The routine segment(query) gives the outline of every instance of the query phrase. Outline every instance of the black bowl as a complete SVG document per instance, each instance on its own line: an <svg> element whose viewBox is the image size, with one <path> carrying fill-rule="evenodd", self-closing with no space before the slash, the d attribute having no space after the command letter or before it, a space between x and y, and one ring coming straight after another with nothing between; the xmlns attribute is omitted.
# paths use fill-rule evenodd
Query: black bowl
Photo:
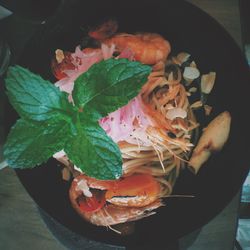
<svg viewBox="0 0 250 250"><path fill-rule="evenodd" d="M71 206L68 197L69 184L61 179L61 171L54 160L50 160L41 167L30 170L17 170L18 176L27 190L41 208L60 223L83 237L92 240L121 246L126 245L134 246L155 244L164 245L168 240L178 238L204 225L222 210L230 201L241 186L248 170L250 148L249 143L250 134L249 130L250 126L247 116L248 112L248 101L250 90L250 79L248 66L239 48L225 30L214 20L199 9L183 1L118 1L100 1L94 0L86 2L80 1L74 3L70 8L64 9L64 14L60 13L59 18L53 18L45 24L28 45L25 50L20 64L45 77L54 80L50 72L50 62L55 49L59 48L73 51L75 47L81 42L88 28L110 18L116 19L119 24L119 31L131 32L142 31L159 33L169 40L172 46L173 53L183 51L189 52L193 57L202 73L216 70L217 78L215 86L207 101L213 108L211 119L221 112L227 110L232 114L232 121L230 137L222 151L211 157L196 176L184 169L174 188L174 194L193 194L195 198L167 198L165 207L158 209L157 214L137 222L135 232L132 236L122 237L105 228L93 226L87 223L78 216ZM203 120L201 124L206 125L208 120ZM14 114L13 110L9 113Z"/></svg>

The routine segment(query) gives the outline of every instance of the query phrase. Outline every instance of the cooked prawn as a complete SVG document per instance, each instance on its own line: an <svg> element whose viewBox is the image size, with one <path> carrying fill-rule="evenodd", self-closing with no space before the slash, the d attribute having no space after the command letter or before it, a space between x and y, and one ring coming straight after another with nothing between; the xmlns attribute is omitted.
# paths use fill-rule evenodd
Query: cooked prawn
<svg viewBox="0 0 250 250"><path fill-rule="evenodd" d="M162 35L151 33L141 33L133 35L133 34L122 33L113 36L109 38L102 41L105 44L110 46L113 44L115 45L118 52L120 52L125 49L129 48L134 54L134 59L141 62L145 64L154 65L160 62L165 62L167 57L171 50L170 43L161 36Z"/></svg>
<svg viewBox="0 0 250 250"><path fill-rule="evenodd" d="M118 180L97 180L93 178L84 175L80 175L74 179L72 185L72 189L78 191L84 187L85 190L81 190L86 194L86 189L92 188L93 189L106 190L105 197L108 202L119 206L123 206L142 207L147 205L153 202L159 198L161 190L161 186L151 175L145 174L137 174L126 177L124 177ZM85 181L85 187L81 182ZM79 189L79 183L81 183L81 187Z"/></svg>
<svg viewBox="0 0 250 250"><path fill-rule="evenodd" d="M82 175L77 176L72 183L69 194L72 205L81 216L94 224L99 225L107 226L139 219L152 214L146 213L162 205L160 199L163 194L163 189L161 183L151 175L147 174L135 174L130 176L124 177L119 180L113 181L108 181L98 180ZM85 198L89 199L89 203L83 204ZM98 198L94 196L98 194Z"/></svg>

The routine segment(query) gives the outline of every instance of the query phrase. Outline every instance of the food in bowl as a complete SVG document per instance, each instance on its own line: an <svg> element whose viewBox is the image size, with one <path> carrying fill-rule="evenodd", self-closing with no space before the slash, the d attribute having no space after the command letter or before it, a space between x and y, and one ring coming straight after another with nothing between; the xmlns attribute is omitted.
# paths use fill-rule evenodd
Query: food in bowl
<svg viewBox="0 0 250 250"><path fill-rule="evenodd" d="M77 47L73 53L57 49L51 64L53 72L58 81L54 85L20 66L10 68L6 81L6 87L10 101L21 117L11 131L4 148L5 159L12 168L26 168L38 165L53 156L65 166L63 173L65 179L72 180L69 196L73 207L84 219L95 225L108 227L118 224L141 219L155 213L155 209L163 206L163 198L170 196L181 169L187 166L196 174L213 151L221 149L229 137L231 117L228 111L219 114L208 126L195 148L193 140L194 134L199 125L195 115L195 109L203 109L208 116L213 110L206 102L207 96L212 90L216 76L215 71L202 75L189 54L183 52L175 56L170 56L171 44L159 34L149 33L130 34L117 32L118 24L112 20L89 32L89 36L94 40L95 47ZM191 103L190 97L199 91L201 98Z"/></svg>

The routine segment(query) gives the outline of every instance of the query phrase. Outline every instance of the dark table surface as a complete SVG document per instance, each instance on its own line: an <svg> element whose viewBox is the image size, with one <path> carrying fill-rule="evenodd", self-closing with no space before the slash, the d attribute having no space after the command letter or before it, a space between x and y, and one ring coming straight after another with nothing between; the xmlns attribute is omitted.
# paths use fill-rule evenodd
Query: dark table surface
<svg viewBox="0 0 250 250"><path fill-rule="evenodd" d="M51 250L66 249L61 243L57 241L48 229L42 219L34 201L30 198L17 178L13 170L7 168L0 171L0 249L9 249L13 250L24 249ZM209 223L199 230L191 234L186 236L179 241L180 249L199 250L213 249L216 250L228 250L233 249L233 245L237 227L237 222L239 199L238 194L229 205L215 218ZM239 9L239 5L238 0L189 0L188 2L192 3L204 10L216 19L220 23L221 23L236 41L239 46L242 47L241 31ZM0 153L1 151L1 144L4 138L0 137Z"/></svg>

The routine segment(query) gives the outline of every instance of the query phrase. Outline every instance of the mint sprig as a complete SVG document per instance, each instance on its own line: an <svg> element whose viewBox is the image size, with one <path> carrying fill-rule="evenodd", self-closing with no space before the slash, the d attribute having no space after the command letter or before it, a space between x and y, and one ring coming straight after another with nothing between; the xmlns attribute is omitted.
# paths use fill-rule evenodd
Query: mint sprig
<svg viewBox="0 0 250 250"><path fill-rule="evenodd" d="M122 173L122 160L121 153L118 147L99 125L97 120L115 110L126 104L134 97L138 94L142 86L146 82L151 69L149 66L143 65L137 62L132 62L125 59L110 59L93 65L88 71L84 73L76 80L73 94L74 106L68 102L68 98L67 94L62 92L50 82L43 79L39 76L19 66L10 67L7 75L6 82L7 94L11 103L21 117L12 128L7 138L7 142L4 146L4 156L10 167L17 168L31 168L42 163L47 161L54 153L64 149L72 163L76 165L89 176L99 179L115 179L120 177Z"/></svg>

